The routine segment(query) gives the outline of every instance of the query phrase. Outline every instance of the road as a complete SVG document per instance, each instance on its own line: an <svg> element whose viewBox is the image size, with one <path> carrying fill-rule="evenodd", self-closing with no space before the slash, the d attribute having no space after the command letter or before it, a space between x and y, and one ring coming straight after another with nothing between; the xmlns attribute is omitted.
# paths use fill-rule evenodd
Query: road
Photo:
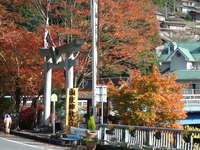
<svg viewBox="0 0 200 150"><path fill-rule="evenodd" d="M70 150L70 148L57 146L49 144L43 143L38 142L30 139L22 138L17 136L11 135L7 135L2 132L0 132L0 149L3 150Z"/></svg>

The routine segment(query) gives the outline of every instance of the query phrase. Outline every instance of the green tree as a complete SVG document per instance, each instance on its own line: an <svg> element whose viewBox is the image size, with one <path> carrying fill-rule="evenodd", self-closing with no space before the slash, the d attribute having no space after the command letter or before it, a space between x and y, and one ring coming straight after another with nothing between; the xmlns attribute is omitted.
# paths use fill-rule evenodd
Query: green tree
<svg viewBox="0 0 200 150"><path fill-rule="evenodd" d="M10 113L13 112L14 104L11 98L0 97L0 109L1 107L0 112L0 118L4 117L3 116L3 113L8 112Z"/></svg>
<svg viewBox="0 0 200 150"><path fill-rule="evenodd" d="M153 3L158 6L163 8L164 6L165 0L153 0Z"/></svg>
<svg viewBox="0 0 200 150"><path fill-rule="evenodd" d="M42 18L36 9L32 7L26 5L24 6L20 8L19 7L18 13L21 14L24 19L24 21L19 23L17 23L25 29L32 32L37 30L38 27L43 25L44 20Z"/></svg>

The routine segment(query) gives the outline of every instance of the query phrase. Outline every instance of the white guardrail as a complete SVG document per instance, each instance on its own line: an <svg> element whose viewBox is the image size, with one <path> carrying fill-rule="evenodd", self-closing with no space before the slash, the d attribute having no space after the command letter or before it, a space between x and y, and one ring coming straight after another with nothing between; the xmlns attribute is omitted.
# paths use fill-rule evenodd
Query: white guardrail
<svg viewBox="0 0 200 150"><path fill-rule="evenodd" d="M139 147L142 148L146 147L150 147L158 149L162 149L185 150L199 150L200 148L200 131L193 131L179 130L163 128L152 128L136 126L117 125L113 125L103 124L105 125L100 125L100 127L98 131L98 139L102 141L105 144L118 146L125 144L129 146L129 148ZM199 141L197 143L193 142L195 141Z"/></svg>

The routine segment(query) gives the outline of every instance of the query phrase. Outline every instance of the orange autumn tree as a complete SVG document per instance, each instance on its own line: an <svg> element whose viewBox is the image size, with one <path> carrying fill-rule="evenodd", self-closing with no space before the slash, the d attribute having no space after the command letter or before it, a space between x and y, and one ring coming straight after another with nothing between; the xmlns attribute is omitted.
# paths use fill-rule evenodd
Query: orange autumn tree
<svg viewBox="0 0 200 150"><path fill-rule="evenodd" d="M48 28L50 35L55 47L66 44L70 43L74 40L78 38L83 38L85 39L87 31L90 28L85 29L87 28L84 26L89 26L89 24L85 25L83 23L85 18L87 17L84 17L80 14L82 11L87 13L88 16L89 12L89 7L87 7L87 11L84 7L79 6L81 2L79 2L75 0L50 0L48 6L46 0L32 0L28 1L30 2L28 6L27 4L27 9L34 10L33 12L38 12L38 14L42 18L46 18L47 16L47 7L48 9L49 24ZM81 62L86 62L88 58L87 58L80 53L78 56L79 56L79 61L81 65L75 67L75 70L77 85L76 82L74 86L78 86L81 84L81 80L79 83L79 77L83 78L82 74L86 74L86 67L83 67L84 63ZM65 70L61 69L55 69L57 70L53 70L53 87L62 89L64 86L65 81L63 80L66 78L62 78L60 77L65 75ZM41 26L37 28L40 35L44 36L44 26ZM62 56L63 58L67 57L64 53ZM45 22L41 23L45 25ZM51 44L48 45L51 46ZM88 65L88 63L85 64Z"/></svg>
<svg viewBox="0 0 200 150"><path fill-rule="evenodd" d="M151 74L145 75L141 75L140 71L136 70L133 73L131 77L130 82L121 82L121 88L117 88L111 84L110 85L109 93L109 97L111 97L115 109L120 118L125 124L132 125L144 126L163 127L169 127L178 128L179 126L177 123L177 121L186 117L186 112L183 110L184 104L181 100L183 98L182 91L184 85L176 83L176 76L169 74L165 76L162 76L159 71L155 66Z"/></svg>
<svg viewBox="0 0 200 150"><path fill-rule="evenodd" d="M110 0L101 0L99 3L99 17L100 47L98 51L99 55L99 69L100 75L112 75L114 68L121 73L120 71L126 72L125 68L138 68L138 53L145 51L152 51L159 41L157 34L158 34L158 25L154 13L154 8L150 0L133 1L127 0L122 1ZM50 0L51 2L49 9L50 24L49 29L53 40L56 45L63 44L63 39L70 41L71 35L75 34L88 40L87 49L90 53L91 34L90 19L90 5L88 0ZM38 25L45 24L46 18L46 14L47 0L12 0L14 1L6 0L0 2L0 4L6 8L1 10L3 19L7 19L13 23L16 23L17 29L23 30L28 29L23 26L24 23L29 24L33 24L36 22L29 22L30 12L32 12L33 16L35 17L40 14L43 22L37 23ZM80 57L80 65L76 67L75 75L76 74L77 87L81 85L81 80L91 77L91 53ZM54 78L58 81L56 84L60 83L63 88L63 81L58 78ZM43 37L44 31L43 29L42 32L41 37ZM62 73L61 71L58 74L59 77ZM27 10L34 10L23 13ZM7 11L5 14L2 10ZM18 14L20 11L23 15ZM144 59L150 58L149 56Z"/></svg>
<svg viewBox="0 0 200 150"><path fill-rule="evenodd" d="M40 65L43 60L39 56L38 50L41 45L41 39L34 33L29 32L20 30L16 29L12 30L8 30L9 32L5 34L3 38L0 41L1 48L0 51L5 60L5 64L1 66L3 70L3 74L8 76L9 77L4 79L0 77L1 83L6 84L8 85L9 89L5 90L6 94L8 94L12 96L15 101L16 109L17 113L19 110L19 105L21 101L22 96L24 96L39 95L40 89L41 91L42 81L42 66Z"/></svg>
<svg viewBox="0 0 200 150"><path fill-rule="evenodd" d="M126 75L128 69L137 69L146 64L139 62L143 59L147 62L154 56L144 55L144 53L153 54L155 47L160 43L159 34L159 26L154 13L155 9L154 6L150 0L133 0L135 1L127 0L120 1L112 0L101 0L99 7L99 18L100 26L99 24L100 34L100 51L99 49L100 63L99 61L100 68L99 69L101 74L105 74L115 70L119 73L125 73Z"/></svg>
<svg viewBox="0 0 200 150"><path fill-rule="evenodd" d="M41 65L40 65L43 60L39 56L38 50L42 43L42 39L35 33L29 32L23 28L20 24L27 20L19 13L20 8L25 5L27 1L21 0L22 1L14 0L12 1L7 0L3 1L0 1L0 6L1 10L0 17L1 21L0 28L0 36L1 34L0 43L0 63L1 63L0 67L1 73L0 78L1 86L0 88L1 96L10 95L15 103L17 113L19 111L19 107L21 100L23 96L39 95L41 88L42 82Z"/></svg>
<svg viewBox="0 0 200 150"><path fill-rule="evenodd" d="M141 63L141 57L147 62L152 60L153 54L155 57L154 49L159 43L159 26L154 13L154 7L151 1L147 0L134 1L126 0L122 1L110 0L99 0L99 11L98 15L99 19L99 38L98 61L98 71L100 76L113 76L113 74L121 75L126 74L128 69L137 69L147 64ZM88 55L80 55L79 59L80 65L75 67L76 85L74 86L80 87L84 79L91 78L91 33L90 10L90 1L86 0L51 0L49 8L49 12L50 24L49 29L53 40L57 47L58 43L64 44L63 40L70 41L74 34L83 39L87 42L87 49ZM46 0L31 0L30 9L36 9L37 12L46 12ZM44 13L41 13L42 18L45 18Z"/></svg>

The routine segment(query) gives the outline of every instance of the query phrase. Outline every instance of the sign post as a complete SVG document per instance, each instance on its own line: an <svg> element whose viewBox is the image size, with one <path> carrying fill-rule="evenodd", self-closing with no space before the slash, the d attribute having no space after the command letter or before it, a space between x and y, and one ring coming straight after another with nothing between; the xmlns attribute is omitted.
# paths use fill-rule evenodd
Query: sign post
<svg viewBox="0 0 200 150"><path fill-rule="evenodd" d="M96 88L96 92L97 102L101 102L101 124L103 124L103 108L104 102L107 102L107 86L97 86Z"/></svg>
<svg viewBox="0 0 200 150"><path fill-rule="evenodd" d="M58 99L56 94L52 94L51 96L51 100L53 103L53 114L52 118L53 130L53 134L55 134L55 102L57 102L57 98Z"/></svg>
<svg viewBox="0 0 200 150"><path fill-rule="evenodd" d="M68 131L68 130L71 126L76 127L78 127L78 88L67 88L66 99L66 131Z"/></svg>

